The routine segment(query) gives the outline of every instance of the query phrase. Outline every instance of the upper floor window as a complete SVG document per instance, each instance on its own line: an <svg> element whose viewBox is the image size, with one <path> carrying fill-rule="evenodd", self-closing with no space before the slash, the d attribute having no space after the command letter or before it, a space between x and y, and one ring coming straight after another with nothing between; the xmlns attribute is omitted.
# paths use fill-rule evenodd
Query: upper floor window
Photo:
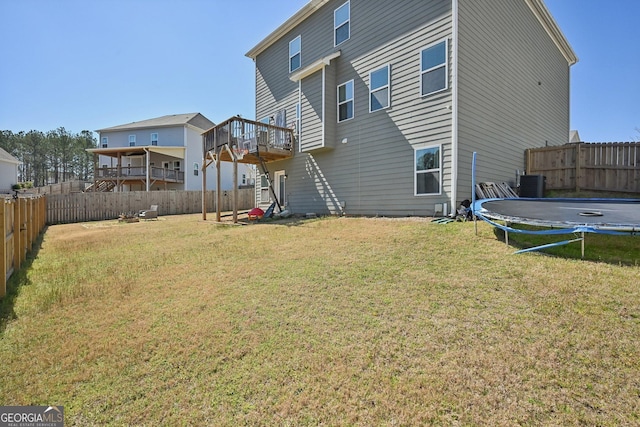
<svg viewBox="0 0 640 427"><path fill-rule="evenodd" d="M289 72L293 72L301 67L301 35L292 40L289 44Z"/></svg>
<svg viewBox="0 0 640 427"><path fill-rule="evenodd" d="M129 146L135 146L136 144L136 135L129 135Z"/></svg>
<svg viewBox="0 0 640 427"><path fill-rule="evenodd" d="M338 86L338 122L340 122L354 118L354 79L343 84Z"/></svg>
<svg viewBox="0 0 640 427"><path fill-rule="evenodd" d="M156 146L158 145L158 133L151 133L151 145Z"/></svg>
<svg viewBox="0 0 640 427"><path fill-rule="evenodd" d="M102 137L101 140L102 148L107 148L108 146L108 137Z"/></svg>
<svg viewBox="0 0 640 427"><path fill-rule="evenodd" d="M447 60L448 44L446 39L422 50L421 53L421 95L425 96L447 89L448 85L448 71Z"/></svg>
<svg viewBox="0 0 640 427"><path fill-rule="evenodd" d="M441 149L439 145L415 149L414 175L415 177L415 195L419 195L440 194L441 176L441 164L440 155Z"/></svg>
<svg viewBox="0 0 640 427"><path fill-rule="evenodd" d="M370 82L370 112L372 112L389 107L390 105L390 66L387 65L371 72L369 78Z"/></svg>
<svg viewBox="0 0 640 427"><path fill-rule="evenodd" d="M335 46L337 46L350 38L350 1L348 1L334 11L334 42Z"/></svg>

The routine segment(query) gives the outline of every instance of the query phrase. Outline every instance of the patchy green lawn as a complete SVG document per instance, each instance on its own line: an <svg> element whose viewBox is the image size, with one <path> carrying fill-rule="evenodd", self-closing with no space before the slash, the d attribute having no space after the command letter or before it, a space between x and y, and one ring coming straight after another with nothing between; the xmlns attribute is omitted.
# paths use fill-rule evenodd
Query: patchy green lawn
<svg viewBox="0 0 640 427"><path fill-rule="evenodd" d="M536 254L516 255L482 222L476 237L473 222L438 225L419 219L334 218L241 226L220 226L190 214L131 224L108 222L51 226L27 271L12 278L3 311L10 318L0 337L0 405L64 404L67 425L469 425L636 425L640 423L640 273L637 260L608 259L605 251L597 262Z"/></svg>

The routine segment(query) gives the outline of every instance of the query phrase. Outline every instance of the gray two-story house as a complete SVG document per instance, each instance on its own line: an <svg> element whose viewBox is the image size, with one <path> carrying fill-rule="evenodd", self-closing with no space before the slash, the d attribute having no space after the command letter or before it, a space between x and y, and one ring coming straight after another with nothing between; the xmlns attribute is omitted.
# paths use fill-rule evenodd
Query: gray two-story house
<svg viewBox="0 0 640 427"><path fill-rule="evenodd" d="M578 59L541 0L312 0L246 54L255 62L257 121L295 129L295 143L292 156L266 163L276 191L265 191L266 180L256 180L257 205L267 207L275 195L293 213L377 215L428 215L451 212L462 200L471 198L472 152L478 152L477 181L514 183L517 170L524 171L524 151L528 148L566 143L569 133L569 102L570 68Z"/></svg>
<svg viewBox="0 0 640 427"><path fill-rule="evenodd" d="M165 190L189 190L198 191L203 188L202 161L202 133L213 127L214 123L199 113L187 113L170 115L114 126L98 130L100 147L86 150L94 154L95 164L95 182L88 191L142 191ZM225 163L220 178L220 188L226 190L233 188L233 173L231 165ZM248 185L253 183L255 173L253 167L244 164L239 185ZM206 186L216 188L216 175L208 175Z"/></svg>

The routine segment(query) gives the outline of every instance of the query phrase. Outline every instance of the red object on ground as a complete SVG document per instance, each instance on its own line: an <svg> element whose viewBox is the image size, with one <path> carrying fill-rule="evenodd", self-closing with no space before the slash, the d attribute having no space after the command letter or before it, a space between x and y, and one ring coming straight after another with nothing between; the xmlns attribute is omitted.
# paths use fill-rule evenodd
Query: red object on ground
<svg viewBox="0 0 640 427"><path fill-rule="evenodd" d="M263 217L264 213L265 212L261 209L257 207L252 209L248 212L248 216L249 220L255 220L260 219Z"/></svg>

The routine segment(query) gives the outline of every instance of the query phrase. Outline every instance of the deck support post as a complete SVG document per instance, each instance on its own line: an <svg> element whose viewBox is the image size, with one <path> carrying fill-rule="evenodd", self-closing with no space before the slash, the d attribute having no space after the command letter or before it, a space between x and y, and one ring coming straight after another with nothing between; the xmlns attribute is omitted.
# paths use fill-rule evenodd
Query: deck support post
<svg viewBox="0 0 640 427"><path fill-rule="evenodd" d="M216 148L216 156L215 160L216 170L216 221L221 223L221 173L220 169L221 167L220 158L220 154L221 148Z"/></svg>

